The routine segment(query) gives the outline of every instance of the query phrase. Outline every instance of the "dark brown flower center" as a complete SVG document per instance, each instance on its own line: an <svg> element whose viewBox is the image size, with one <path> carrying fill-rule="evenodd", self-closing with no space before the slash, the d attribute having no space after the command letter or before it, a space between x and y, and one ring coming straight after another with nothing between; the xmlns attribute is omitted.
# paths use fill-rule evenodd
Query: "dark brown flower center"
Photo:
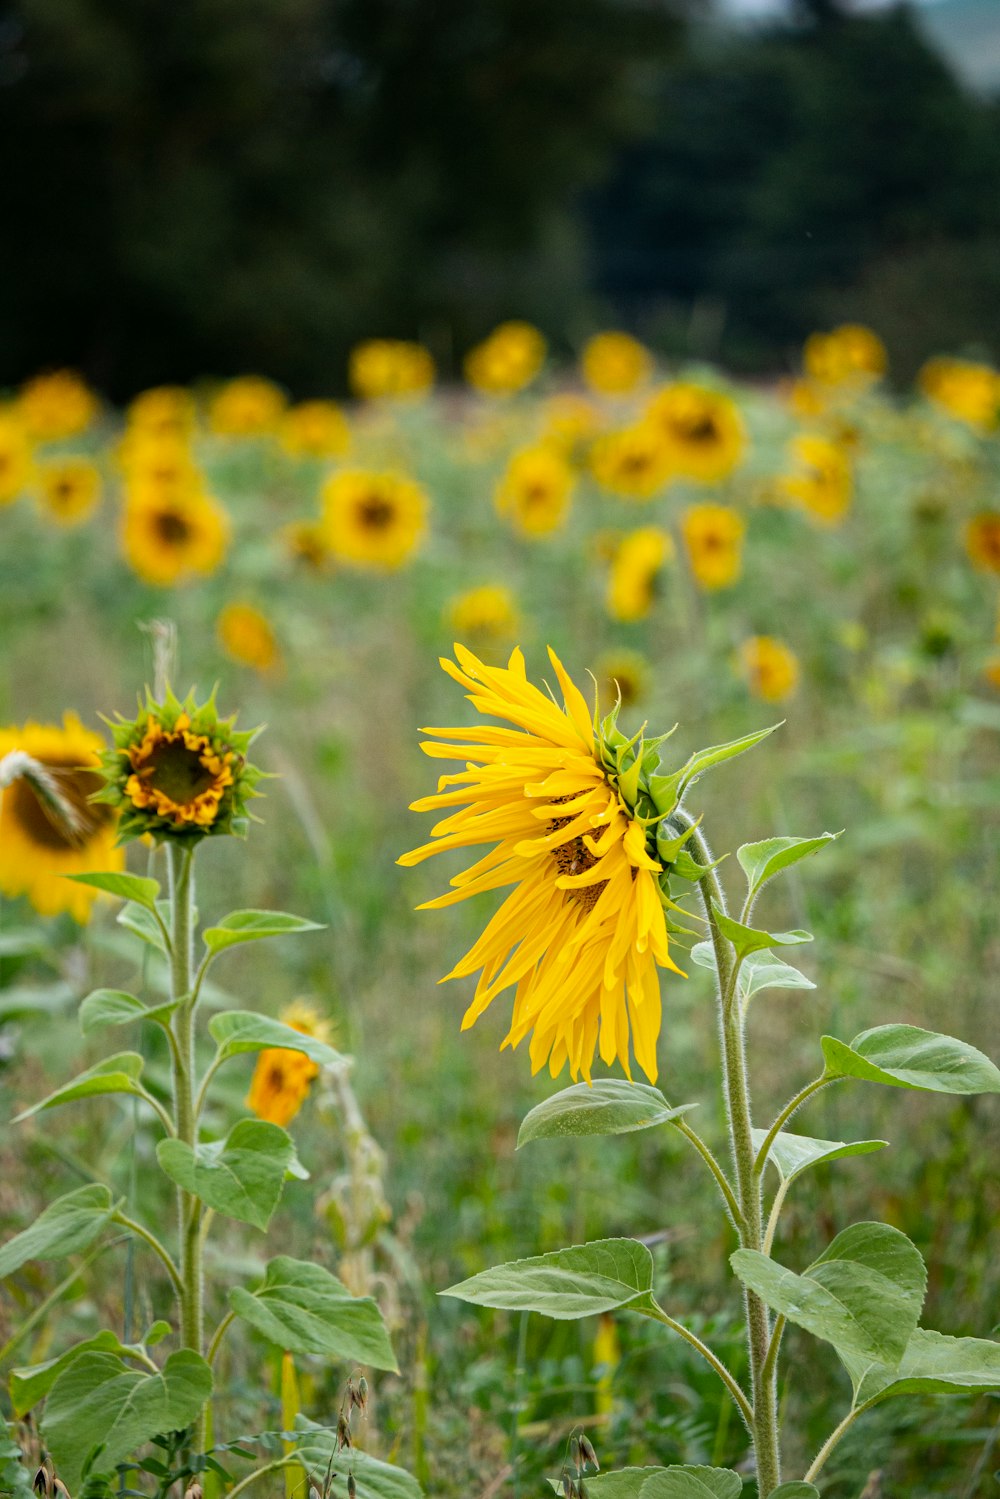
<svg viewBox="0 0 1000 1499"><path fill-rule="evenodd" d="M362 525L368 529L380 532L390 526L395 516L395 509L391 502L381 496L371 495L364 498L358 506L358 515Z"/></svg>
<svg viewBox="0 0 1000 1499"><path fill-rule="evenodd" d="M598 857L588 849L582 836L578 836L553 848L552 855L561 875L576 876L585 873L598 863ZM592 910L608 882L604 880L591 885L568 889L563 892L568 899L581 906L586 915ZM556 818L549 821L548 830L551 834L557 832L572 823L573 818Z"/></svg>
<svg viewBox="0 0 1000 1499"><path fill-rule="evenodd" d="M186 519L175 511L161 510L156 515L154 524L157 535L163 543L169 546L179 546L186 542L191 534L191 529Z"/></svg>
<svg viewBox="0 0 1000 1499"><path fill-rule="evenodd" d="M81 847L99 828L108 824L113 815L109 807L88 802L88 797L103 786L102 778L95 772L78 767L71 761L44 760L40 762L53 772L61 795L73 808L77 815L79 826L76 834L67 828L54 810L48 808L28 781L22 778L13 783L4 795L11 814L28 838L38 846L64 852Z"/></svg>
<svg viewBox="0 0 1000 1499"><path fill-rule="evenodd" d="M677 419L676 427L680 435L687 441L700 444L707 444L718 439L718 432L714 419L708 414Z"/></svg>
<svg viewBox="0 0 1000 1499"><path fill-rule="evenodd" d="M185 805L213 786L216 777L203 764L199 753L188 748L179 735L165 738L156 744L149 756L146 765L137 771L141 780L178 805Z"/></svg>

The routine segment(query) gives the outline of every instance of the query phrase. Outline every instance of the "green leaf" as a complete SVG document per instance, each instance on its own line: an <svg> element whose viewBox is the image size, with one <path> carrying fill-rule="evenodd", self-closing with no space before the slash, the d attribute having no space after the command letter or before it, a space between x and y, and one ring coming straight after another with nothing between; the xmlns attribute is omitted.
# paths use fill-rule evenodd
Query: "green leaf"
<svg viewBox="0 0 1000 1499"><path fill-rule="evenodd" d="M963 1393L972 1390L1000 1390L1000 1343L992 1340L949 1336L933 1331L918 1328L912 1336L898 1365L895 1369L853 1358L843 1358L854 1385L856 1405L903 1394Z"/></svg>
<svg viewBox="0 0 1000 1499"><path fill-rule="evenodd" d="M713 901L712 908L716 922L721 932L733 945L739 958L773 945L782 946L799 945L813 940L810 933L800 930L772 933L746 926L725 914Z"/></svg>
<svg viewBox="0 0 1000 1499"><path fill-rule="evenodd" d="M295 1419L296 1456L321 1485L332 1463L336 1473L353 1472L358 1499L421 1499L422 1491L420 1485L412 1475L400 1468L372 1457L369 1453L355 1448L345 1452L337 1446L336 1431L323 1427L300 1414Z"/></svg>
<svg viewBox="0 0 1000 1499"><path fill-rule="evenodd" d="M742 1478L732 1470L698 1466L673 1465L666 1467L627 1468L586 1478L586 1491L596 1499L737 1499L743 1488Z"/></svg>
<svg viewBox="0 0 1000 1499"><path fill-rule="evenodd" d="M141 1340L144 1347L148 1349L155 1347L166 1337L170 1335L173 1330L170 1323L162 1319L157 1319L151 1325Z"/></svg>
<svg viewBox="0 0 1000 1499"><path fill-rule="evenodd" d="M759 949L744 956L738 976L738 990L742 1005L746 1006L756 994L768 989L779 988L809 990L817 986L796 968L788 964L765 949ZM710 942L700 942L691 949L692 960L697 964L715 973L716 969L714 950Z"/></svg>
<svg viewBox="0 0 1000 1499"><path fill-rule="evenodd" d="M1000 1070L979 1050L955 1038L912 1026L896 1024L877 1027L861 1033L848 1045L830 1037L822 1037L826 1078L853 1077L899 1087L961 1095L1000 1092Z"/></svg>
<svg viewBox="0 0 1000 1499"><path fill-rule="evenodd" d="M164 1172L184 1190L195 1195L211 1209L265 1231L280 1199L287 1171L295 1159L295 1150L291 1138L284 1129L267 1122L247 1119L236 1124L225 1141L199 1144L194 1148L179 1139L162 1139L157 1146L157 1157Z"/></svg>
<svg viewBox="0 0 1000 1499"><path fill-rule="evenodd" d="M926 1285L926 1270L919 1252L906 1236L887 1225L869 1222L854 1225L838 1234L821 1257L800 1276L757 1251L737 1250L729 1260L739 1279L756 1292L773 1310L849 1355L856 1355L896 1367L918 1322Z"/></svg>
<svg viewBox="0 0 1000 1499"><path fill-rule="evenodd" d="M57 1357L37 1365L11 1370L10 1393L15 1415L20 1417L33 1408L48 1392L62 1371L78 1356L90 1350L110 1352L122 1356L126 1351L115 1333L109 1330L103 1330L94 1336L73 1346Z"/></svg>
<svg viewBox="0 0 1000 1499"><path fill-rule="evenodd" d="M735 740L695 752L689 759L681 774L681 783L683 788L689 786L705 772L716 765L745 753L754 747L776 730L781 724L777 724Z"/></svg>
<svg viewBox="0 0 1000 1499"><path fill-rule="evenodd" d="M756 843L743 845L737 851L737 858L747 877L749 898L754 898L766 883L787 868L816 853L842 835L825 832L817 837L807 839L791 837L776 837Z"/></svg>
<svg viewBox="0 0 1000 1499"><path fill-rule="evenodd" d="M233 1310L266 1338L287 1351L323 1355L351 1363L367 1364L394 1372L399 1372L381 1314L373 1298L354 1298L340 1280L321 1266L281 1255L268 1263L263 1284L251 1293L240 1287L231 1288L229 1299Z"/></svg>
<svg viewBox="0 0 1000 1499"><path fill-rule="evenodd" d="M17 958L38 955L45 951L49 941L48 935L39 927L11 929L0 935L0 958Z"/></svg>
<svg viewBox="0 0 1000 1499"><path fill-rule="evenodd" d="M128 992L108 989L97 989L85 997L80 1006L79 1021L81 1032L85 1035L103 1027L118 1025L138 1020L150 1020L164 1025L170 1015L177 1007L178 1001L173 1001L147 1008L142 1001Z"/></svg>
<svg viewBox="0 0 1000 1499"><path fill-rule="evenodd" d="M89 872L63 876L68 879L136 903L152 912L156 910L156 900L160 891L160 885L156 880L137 876L122 872Z"/></svg>
<svg viewBox="0 0 1000 1499"><path fill-rule="evenodd" d="M117 922L166 957L167 948L163 933L154 913L143 905L135 902L128 902L117 915Z"/></svg>
<svg viewBox="0 0 1000 1499"><path fill-rule="evenodd" d="M272 1048L300 1051L319 1065L341 1062L343 1058L329 1045L279 1021L253 1012L236 1010L222 1012L212 1017L208 1026L210 1033L220 1048L220 1058L224 1059L238 1054Z"/></svg>
<svg viewBox="0 0 1000 1499"><path fill-rule="evenodd" d="M141 1094L141 1089L136 1085L143 1069L143 1058L139 1053L123 1052L101 1061L35 1105L19 1114L12 1122L20 1122L43 1110L61 1105L74 1100L97 1095L119 1093L134 1095Z"/></svg>
<svg viewBox="0 0 1000 1499"><path fill-rule="evenodd" d="M657 1306L651 1295L653 1267L652 1256L646 1247L633 1239L607 1239L511 1262L487 1270L439 1293L477 1305L510 1310L534 1311L558 1320L570 1320L626 1306L637 1311L651 1311Z"/></svg>
<svg viewBox="0 0 1000 1499"><path fill-rule="evenodd" d="M804 1481L793 1481L782 1484L771 1492L769 1499L819 1499L820 1491L811 1483Z"/></svg>
<svg viewBox="0 0 1000 1499"><path fill-rule="evenodd" d="M73 987L61 981L43 986L19 985L0 990L0 1022L35 1018L59 1013L68 1008L74 999Z"/></svg>
<svg viewBox="0 0 1000 1499"><path fill-rule="evenodd" d="M620 1134L664 1124L693 1108L693 1103L672 1108L658 1089L644 1084L633 1084L621 1079L601 1079L590 1085L583 1083L572 1085L535 1106L524 1119L518 1135L517 1148L535 1139Z"/></svg>
<svg viewBox="0 0 1000 1499"><path fill-rule="evenodd" d="M72 1493L78 1485L85 1460L96 1448L100 1470L107 1471L131 1456L137 1446L155 1436L183 1429L193 1422L212 1391L212 1376L208 1365L194 1350L182 1349L171 1354L158 1374L126 1368L118 1357L108 1352L88 1352L73 1360L58 1377L48 1397L41 1429L58 1472Z"/></svg>
<svg viewBox="0 0 1000 1499"><path fill-rule="evenodd" d="M771 1144L768 1159L775 1167L781 1177L790 1181L813 1165L846 1157L871 1153L887 1148L889 1142L877 1139L848 1142L831 1141L784 1132L779 1132ZM754 1149L759 1151L767 1135L767 1130L752 1130Z"/></svg>
<svg viewBox="0 0 1000 1499"><path fill-rule="evenodd" d="M87 1248L98 1236L109 1220L114 1209L112 1196L107 1186L91 1184L76 1189L52 1202L39 1216L31 1226L7 1242L0 1250L0 1278L6 1278L29 1260L44 1260L66 1257Z"/></svg>
<svg viewBox="0 0 1000 1499"><path fill-rule="evenodd" d="M323 929L321 924L290 914L265 910L242 910L228 914L217 926L205 930L202 935L206 946L213 954L234 945L267 938Z"/></svg>

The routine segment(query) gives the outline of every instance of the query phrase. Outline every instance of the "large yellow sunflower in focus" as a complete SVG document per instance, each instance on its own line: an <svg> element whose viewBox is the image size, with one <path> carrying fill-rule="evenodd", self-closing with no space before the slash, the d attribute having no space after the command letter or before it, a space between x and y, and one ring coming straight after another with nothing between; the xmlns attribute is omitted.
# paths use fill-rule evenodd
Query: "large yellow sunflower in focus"
<svg viewBox="0 0 1000 1499"><path fill-rule="evenodd" d="M22 727L0 728L0 761L17 750L38 762L51 774L62 798L74 808L77 826L72 830L47 807L44 799L23 775L0 793L0 892L7 897L26 895L39 914L54 915L67 910L81 923L87 920L96 891L66 879L66 875L98 871L118 871L124 867L124 851L115 846L117 817L110 807L89 802L90 794L101 789L99 753L104 747L101 737L85 728L75 715L67 713L61 726L29 722Z"/></svg>
<svg viewBox="0 0 1000 1499"><path fill-rule="evenodd" d="M607 1065L617 1059L631 1078L630 1051L651 1082L657 1078L656 1046L662 1017L657 965L679 972L669 954L666 919L658 878L663 866L647 852L647 826L634 816L602 759L603 746L584 698L552 651L548 653L563 695L563 708L527 680L522 652L514 651L506 668L490 668L465 648L456 644L457 664L442 658L441 667L463 687L477 711L502 723L464 728L432 728L424 750L434 758L461 761L463 769L439 779L438 793L413 803L413 810L443 812L429 843L402 856L400 863L412 866L440 851L486 844L494 846L470 868L452 879L452 890L423 907L437 909L485 891L514 886L478 940L447 977L481 974L462 1027L469 1028L502 990L516 985L512 1022L503 1045L515 1047L529 1034L532 1072L547 1064L554 1078L568 1061L572 1077L590 1080L595 1050Z"/></svg>

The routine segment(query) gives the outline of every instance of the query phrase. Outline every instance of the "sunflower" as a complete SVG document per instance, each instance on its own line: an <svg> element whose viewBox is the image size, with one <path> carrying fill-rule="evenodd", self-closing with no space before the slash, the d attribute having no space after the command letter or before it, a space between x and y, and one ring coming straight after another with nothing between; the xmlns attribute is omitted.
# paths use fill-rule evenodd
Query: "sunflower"
<svg viewBox="0 0 1000 1499"><path fill-rule="evenodd" d="M153 437L172 437L185 440L193 433L196 423L196 405L192 393L181 386L160 386L145 391L136 396L127 409L127 421L130 432L140 432Z"/></svg>
<svg viewBox="0 0 1000 1499"><path fill-rule="evenodd" d="M515 599L510 589L502 585L488 584L471 589L452 599L448 607L448 620L455 633L490 640L508 640L516 634L519 626L519 618Z"/></svg>
<svg viewBox="0 0 1000 1499"><path fill-rule="evenodd" d="M290 455L319 458L341 457L350 445L350 429L343 411L334 402L323 400L310 400L291 407L283 418L279 436L283 447Z"/></svg>
<svg viewBox="0 0 1000 1499"><path fill-rule="evenodd" d="M287 1049L267 1048L259 1053L246 1103L247 1107L260 1119L284 1127L295 1117L309 1093L310 1085L319 1073L319 1066L302 1052ZM302 1001L296 1001L279 1014L281 1021L299 1032L323 1041L330 1040L330 1026L313 1007Z"/></svg>
<svg viewBox="0 0 1000 1499"><path fill-rule="evenodd" d="M0 505L7 504L16 499L26 488L32 476L32 449L24 429L20 422L4 414L0 414Z"/></svg>
<svg viewBox="0 0 1000 1499"><path fill-rule="evenodd" d="M652 360L648 350L635 338L625 332L609 331L592 336L584 346L581 357L581 373L586 384L594 391L602 395L617 396L630 394L647 381L652 371Z"/></svg>
<svg viewBox="0 0 1000 1499"><path fill-rule="evenodd" d="M419 484L398 474L353 470L334 474L322 487L323 531L328 549L333 556L352 565L383 570L395 570L409 561L426 531L428 503L426 493Z"/></svg>
<svg viewBox="0 0 1000 1499"><path fill-rule="evenodd" d="M786 644L776 638L767 636L755 636L744 641L739 648L738 661L740 674L746 682L752 695L766 702L781 702L794 694L799 682L799 665L796 656Z"/></svg>
<svg viewBox="0 0 1000 1499"><path fill-rule="evenodd" d="M742 544L746 529L745 520L729 507L712 503L689 506L681 517L682 535L692 573L697 583L703 588L712 590L730 586L740 576Z"/></svg>
<svg viewBox="0 0 1000 1499"><path fill-rule="evenodd" d="M612 558L606 598L607 609L612 618L625 622L637 621L647 616L655 600L658 584L664 565L673 558L674 548L670 536L659 527L644 527L627 534L619 543Z"/></svg>
<svg viewBox="0 0 1000 1499"><path fill-rule="evenodd" d="M52 773L62 796L77 813L77 827L71 830L48 809L44 799L23 775L0 793L0 892L9 897L25 894L39 914L54 915L67 910L81 924L87 920L96 892L63 876L79 873L124 869L124 852L116 846L116 816L110 807L92 803L88 798L102 787L99 753L105 747L100 736L86 729L75 715L66 713L62 726L32 723L0 730L0 759L20 750Z"/></svg>
<svg viewBox="0 0 1000 1499"><path fill-rule="evenodd" d="M990 366L975 362L937 356L927 361L918 373L918 384L923 393L938 407L954 418L980 431L991 431L996 427L1000 413L1000 375Z"/></svg>
<svg viewBox="0 0 1000 1499"><path fill-rule="evenodd" d="M227 655L240 664L248 666L261 673L273 672L281 663L281 652L272 627L265 615L248 603L234 602L225 606L216 620L216 630L219 641Z"/></svg>
<svg viewBox="0 0 1000 1499"><path fill-rule="evenodd" d="M1000 574L1000 512L982 512L971 519L966 526L964 536L967 553L974 566L980 569Z"/></svg>
<svg viewBox="0 0 1000 1499"><path fill-rule="evenodd" d="M565 459L553 448L542 445L521 450L513 455L495 491L495 503L498 514L509 521L515 530L525 536L537 537L547 535L561 527L567 519L574 484L573 473Z"/></svg>
<svg viewBox="0 0 1000 1499"><path fill-rule="evenodd" d="M828 333L817 332L810 335L805 344L803 360L807 375L821 385L863 387L883 377L888 367L888 357L884 343L870 328L859 324L843 324Z"/></svg>
<svg viewBox="0 0 1000 1499"><path fill-rule="evenodd" d="M426 394L433 386L436 374L434 361L429 351L421 344L402 340L372 339L359 344L351 350L349 357L349 382L354 395L363 400L414 398Z"/></svg>
<svg viewBox="0 0 1000 1499"><path fill-rule="evenodd" d="M738 407L728 396L695 384L678 382L663 388L655 394L646 407L643 421L661 434L673 469L684 477L707 483L717 482L729 476L743 459L746 447L746 432Z"/></svg>
<svg viewBox="0 0 1000 1499"><path fill-rule="evenodd" d="M647 692L650 675L650 665L646 658L636 651L618 649L603 654L595 665L595 676L597 680L599 707L604 712L609 712L618 704L627 708L635 705Z"/></svg>
<svg viewBox="0 0 1000 1499"><path fill-rule="evenodd" d="M478 391L487 395L511 395L523 390L535 379L543 366L547 350L546 342L539 330L527 322L514 320L499 325L490 335L466 354L464 365L466 380Z"/></svg>
<svg viewBox="0 0 1000 1499"><path fill-rule="evenodd" d="M804 508L812 518L824 525L837 525L849 510L853 494L854 483L850 459L840 443L818 434L804 434L793 439L789 449L797 468L778 479L778 490L780 495Z"/></svg>
<svg viewBox="0 0 1000 1499"><path fill-rule="evenodd" d="M256 437L269 435L278 428L286 407L286 397L277 385L262 376L241 376L224 384L211 401L208 412L209 427L217 435L227 437Z"/></svg>
<svg viewBox="0 0 1000 1499"><path fill-rule="evenodd" d="M617 495L638 500L651 500L671 477L674 471L667 445L661 432L650 424L640 423L607 434L595 441L590 454L591 473L599 485Z"/></svg>
<svg viewBox="0 0 1000 1499"><path fill-rule="evenodd" d="M87 518L98 504L101 492L101 474L94 464L82 457L67 457L45 461L38 470L38 498L44 513L60 525L69 527L78 524Z"/></svg>
<svg viewBox="0 0 1000 1499"><path fill-rule="evenodd" d="M583 396L563 391L549 398L541 407L542 423L540 437L542 442L555 448L569 461L578 463L585 454L587 446L601 426L601 413L593 403Z"/></svg>
<svg viewBox="0 0 1000 1499"><path fill-rule="evenodd" d="M225 511L213 498L199 490L152 483L130 487L123 513L121 536L122 549L129 564L143 580L157 586L168 586L189 581L195 575L211 574L222 562L229 536L229 523Z"/></svg>
<svg viewBox="0 0 1000 1499"><path fill-rule="evenodd" d="M54 441L79 435L89 427L98 411L97 397L83 379L72 370L59 370L34 377L22 386L17 399L17 411L26 431L32 439L41 442Z"/></svg>
<svg viewBox="0 0 1000 1499"><path fill-rule="evenodd" d="M595 731L586 702L551 649L548 654L563 694L563 707L526 680L523 656L516 649L506 668L490 668L459 644L454 646L459 665L443 659L442 668L465 689L476 710L502 724L424 730L435 737L422 747L435 759L458 760L464 768L439 780L438 793L414 803L414 810L446 813L433 829L433 841L402 856L401 864L413 866L437 852L489 843L494 848L451 882L453 889L424 908L444 907L483 891L515 886L475 944L447 977L461 977L482 970L462 1027L469 1028L502 990L516 984L511 1025L502 1046L516 1047L529 1033L532 1072L547 1063L554 1078L568 1061L572 1077L590 1080L595 1049L607 1065L617 1058L630 1078L630 1040L638 1066L655 1082L661 1004L657 965L679 972L669 955L660 863L647 851L649 826L637 817L606 757L607 744Z"/></svg>

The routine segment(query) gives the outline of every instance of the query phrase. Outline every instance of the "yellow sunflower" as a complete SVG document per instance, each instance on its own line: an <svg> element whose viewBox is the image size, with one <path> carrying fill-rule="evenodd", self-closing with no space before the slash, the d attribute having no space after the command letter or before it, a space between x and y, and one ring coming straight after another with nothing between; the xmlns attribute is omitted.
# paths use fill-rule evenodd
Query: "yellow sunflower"
<svg viewBox="0 0 1000 1499"><path fill-rule="evenodd" d="M32 477L32 448L22 425L14 417L0 413L0 506L12 502L25 490Z"/></svg>
<svg viewBox="0 0 1000 1499"><path fill-rule="evenodd" d="M600 657L595 665L600 712L609 713L617 703L626 708L633 706L642 699L648 688L650 673L650 665L647 659L636 651L618 649L607 652Z"/></svg>
<svg viewBox="0 0 1000 1499"><path fill-rule="evenodd" d="M127 562L144 581L157 586L169 586L190 581L196 575L208 575L218 567L224 557L229 535L228 517L216 500L198 490L149 484L132 486L126 498L121 527L121 544Z"/></svg>
<svg viewBox="0 0 1000 1499"><path fill-rule="evenodd" d="M853 496L854 484L851 462L843 446L830 438L816 434L804 434L793 439L789 449L796 466L791 473L781 476L778 481L779 494L803 508L816 521L830 526L839 524L849 510Z"/></svg>
<svg viewBox="0 0 1000 1499"><path fill-rule="evenodd" d="M681 518L682 535L692 573L697 583L704 589L713 590L729 586L739 578L742 564L742 546L746 525L741 516L727 506L711 503L688 506Z"/></svg>
<svg viewBox="0 0 1000 1499"><path fill-rule="evenodd" d="M61 526L74 526L87 518L98 504L101 493L101 475L97 467L88 460L78 456L48 460L40 465L38 472L38 499L44 513Z"/></svg>
<svg viewBox="0 0 1000 1499"><path fill-rule="evenodd" d="M502 585L488 584L470 589L451 600L448 609L448 620L455 633L490 640L509 640L516 634L519 627L519 615L514 597L510 589Z"/></svg>
<svg viewBox="0 0 1000 1499"><path fill-rule="evenodd" d="M496 488L494 498L498 514L509 521L515 530L525 536L538 537L550 534L564 524L568 516L574 483L572 470L560 453L548 446L541 445L520 450L511 457L506 470Z"/></svg>
<svg viewBox="0 0 1000 1499"><path fill-rule="evenodd" d="M514 320L499 325L490 335L466 354L464 365L466 379L478 391L487 395L511 395L523 390L535 379L544 364L547 348L546 342L539 330L527 322Z"/></svg>
<svg viewBox="0 0 1000 1499"><path fill-rule="evenodd" d="M295 1117L309 1093L310 1085L319 1073L319 1066L302 1052L287 1049L269 1048L259 1053L246 1103L247 1107L260 1119L284 1127ZM322 1041L329 1041L330 1027L313 1006L299 999L279 1014L281 1021L299 1032Z"/></svg>
<svg viewBox="0 0 1000 1499"><path fill-rule="evenodd" d="M227 655L240 664L248 666L261 673L272 672L281 665L281 652L273 628L265 615L253 606L244 602L234 602L225 606L218 617L216 624L217 636Z"/></svg>
<svg viewBox="0 0 1000 1499"><path fill-rule="evenodd" d="M671 465L679 475L705 483L717 482L729 476L744 458L747 443L745 427L739 409L731 398L719 392L695 384L678 382L664 387L653 396L644 412L644 422L660 433L665 444Z"/></svg>
<svg viewBox="0 0 1000 1499"><path fill-rule="evenodd" d="M141 392L130 404L126 413L129 430L153 437L171 437L185 440L193 433L196 422L196 404L191 392L180 386L160 386Z"/></svg>
<svg viewBox="0 0 1000 1499"><path fill-rule="evenodd" d="M99 410L97 397L83 379L73 370L59 370L34 377L22 386L17 399L17 411L26 431L33 440L41 442L55 441L79 435L88 428Z"/></svg>
<svg viewBox="0 0 1000 1499"><path fill-rule="evenodd" d="M67 712L62 726L32 723L0 730L0 761L18 750L41 764L53 776L61 796L74 808L78 826L71 830L47 808L44 798L23 775L0 793L0 892L9 897L25 894L38 913L51 916L67 910L81 924L87 920L96 892L63 877L70 874L124 869L124 851L116 846L116 816L110 807L90 802L89 796L102 787L99 755L104 746L100 736L86 729L75 715Z"/></svg>
<svg viewBox="0 0 1000 1499"><path fill-rule="evenodd" d="M397 474L352 470L335 474L326 481L322 491L323 513L322 528L327 547L332 556L352 565L383 570L395 570L408 562L424 536L427 522L428 501L424 490L415 481Z"/></svg>
<svg viewBox="0 0 1000 1499"><path fill-rule="evenodd" d="M117 459L129 486L142 484L155 485L162 489L190 489L201 484L201 476L186 434L177 431L130 428L117 447Z"/></svg>
<svg viewBox="0 0 1000 1499"><path fill-rule="evenodd" d="M752 695L766 702L781 702L793 695L797 688L799 679L799 664L796 656L784 642L770 636L755 636L744 641L739 648L738 659L740 674L746 682Z"/></svg>
<svg viewBox="0 0 1000 1499"><path fill-rule="evenodd" d="M607 609L612 618L625 622L634 622L647 616L656 598L657 587L664 565L674 557L674 547L669 535L658 527L642 527L628 534L618 544L612 559L606 598Z"/></svg>
<svg viewBox="0 0 1000 1499"><path fill-rule="evenodd" d="M586 342L581 357L581 373L586 384L594 391L602 395L615 396L631 394L649 379L652 369L652 358L643 344L625 332L609 331L595 335Z"/></svg>
<svg viewBox="0 0 1000 1499"><path fill-rule="evenodd" d="M843 324L828 333L817 332L810 335L804 347L804 364L807 375L821 385L862 387L880 379L888 368L888 357L884 343L872 329L860 324Z"/></svg>
<svg viewBox="0 0 1000 1499"><path fill-rule="evenodd" d="M451 883L454 889L423 907L441 908L481 892L515 886L475 944L447 977L457 978L481 971L473 1000L462 1021L469 1028L502 990L516 985L511 1026L502 1045L515 1047L529 1035L532 1072L547 1064L554 1078L568 1061L572 1077L590 1080L595 1049L607 1065L617 1058L630 1077L630 1040L638 1066L655 1082L661 1010L657 965L679 972L669 954L664 902L658 880L663 866L647 850L647 825L637 819L608 768L585 700L551 649L548 653L563 695L564 708L526 680L523 656L515 650L506 668L490 668L461 645L454 646L459 665L443 658L441 667L464 688L474 709L501 724L424 730L435 737L422 746L432 758L459 761L463 768L439 779L438 793L414 803L414 810L444 813L432 831L433 841L402 856L400 863L412 866L440 851L492 843L493 848Z"/></svg>
<svg viewBox="0 0 1000 1499"><path fill-rule="evenodd" d="M341 457L350 447L350 428L343 412L334 402L323 400L310 400L291 407L283 418L280 430L280 439L285 451L292 455L319 458Z"/></svg>
<svg viewBox="0 0 1000 1499"><path fill-rule="evenodd" d="M426 394L433 386L436 374L435 363L429 351L419 343L390 339L372 339L358 345L350 351L348 377L352 392L361 400L414 398Z"/></svg>
<svg viewBox="0 0 1000 1499"><path fill-rule="evenodd" d="M540 437L543 443L553 446L572 462L577 462L584 456L587 446L600 428L602 420L601 413L593 402L583 396L568 392L562 392L551 397L543 403L541 409L542 423Z"/></svg>
<svg viewBox="0 0 1000 1499"><path fill-rule="evenodd" d="M278 428L287 404L285 395L278 386L263 377L250 375L233 379L222 386L210 403L208 413L209 426L216 435L241 438L267 436Z"/></svg>
<svg viewBox="0 0 1000 1499"><path fill-rule="evenodd" d="M590 454L590 466L593 477L603 488L623 497L639 500L650 500L659 492L675 472L662 432L649 423L640 423L607 434L594 442Z"/></svg>
<svg viewBox="0 0 1000 1499"><path fill-rule="evenodd" d="M991 431L996 427L1000 416L1000 375L989 365L945 357L936 357L927 361L918 373L918 386L932 402L949 415L980 431Z"/></svg>
<svg viewBox="0 0 1000 1499"><path fill-rule="evenodd" d="M980 569L1000 574L1000 512L982 512L971 519L966 526L964 536L967 553L974 566Z"/></svg>

